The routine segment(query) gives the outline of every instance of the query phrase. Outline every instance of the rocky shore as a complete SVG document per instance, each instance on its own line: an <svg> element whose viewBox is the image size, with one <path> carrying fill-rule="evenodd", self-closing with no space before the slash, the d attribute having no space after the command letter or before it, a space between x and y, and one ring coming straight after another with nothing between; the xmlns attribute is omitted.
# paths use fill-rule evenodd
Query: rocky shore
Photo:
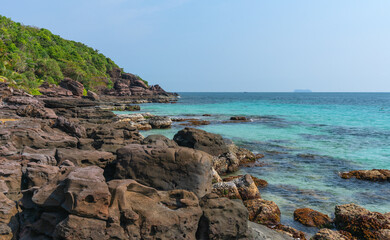
<svg viewBox="0 0 390 240"><path fill-rule="evenodd" d="M171 139L158 135L152 135L145 138L138 131L156 128L168 128L172 122L170 118L141 114L119 117L110 110L138 109L133 104L148 102L175 102L177 95L165 92L158 86L149 87L135 77L114 71L111 76L116 79L113 89L99 94L89 92L83 97L83 86L70 79L66 79L58 86L45 85L41 87L43 96L33 96L0 83L0 239L306 239L305 233L280 223L281 214L277 203L261 198L261 188L267 186L267 181L247 175L231 176L243 165L255 162L258 157L248 150L237 146L231 141L223 138L219 135L192 128L183 128ZM372 212L353 204L335 206L335 219L309 208L297 209L294 219L307 226L320 229L311 239L390 239L390 215ZM231 121L248 121L241 117L234 117ZM356 178L361 175L353 173Z"/></svg>

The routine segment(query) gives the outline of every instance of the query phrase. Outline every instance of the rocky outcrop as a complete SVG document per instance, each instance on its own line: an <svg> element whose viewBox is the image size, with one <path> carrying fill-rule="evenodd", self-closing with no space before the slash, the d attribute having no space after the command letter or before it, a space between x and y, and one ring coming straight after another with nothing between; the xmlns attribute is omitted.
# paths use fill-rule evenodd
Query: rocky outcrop
<svg viewBox="0 0 390 240"><path fill-rule="evenodd" d="M0 159L0 189L2 193L6 194L8 198L12 200L16 200L20 199L21 189L22 167L20 162L12 160Z"/></svg>
<svg viewBox="0 0 390 240"><path fill-rule="evenodd" d="M83 96L84 87L80 82L73 80L69 78L64 78L59 84L59 86L72 92L73 95L76 96L80 97Z"/></svg>
<svg viewBox="0 0 390 240"><path fill-rule="evenodd" d="M211 156L206 153L192 149L180 147L170 148L155 146L148 146L136 144L132 144L117 150L117 163L115 173L115 178L122 179L130 178L136 180L142 184L162 190L184 189L194 192L199 198L211 191L212 173Z"/></svg>
<svg viewBox="0 0 390 240"><path fill-rule="evenodd" d="M312 227L316 227L320 228L325 227L330 227L332 226L332 222L331 218L327 215L309 208L299 208L301 209L296 209L294 212L294 220L297 221L306 226Z"/></svg>
<svg viewBox="0 0 390 240"><path fill-rule="evenodd" d="M247 223L248 213L246 209L239 200L230 200L226 198L220 198L215 194L208 194L201 199L200 204L203 210L203 214L200 220L197 235L197 239L209 239L213 240L222 239L247 239L249 235L248 227Z"/></svg>
<svg viewBox="0 0 390 240"><path fill-rule="evenodd" d="M8 240L15 239L18 233L19 224L18 217L18 210L15 202L9 199L2 193L0 193L0 239Z"/></svg>
<svg viewBox="0 0 390 240"><path fill-rule="evenodd" d="M133 180L114 180L109 182L109 186L112 197L112 203L110 207L110 222L107 231L109 233L114 233L118 239L194 239L200 217L202 213L197 197L192 193L184 190L158 191L152 188L144 186Z"/></svg>
<svg viewBox="0 0 390 240"><path fill-rule="evenodd" d="M159 147L173 148L178 147L177 143L174 141L162 135L149 135L149 136L143 139L142 143L143 145L147 145Z"/></svg>
<svg viewBox="0 0 390 240"><path fill-rule="evenodd" d="M249 220L260 224L269 225L275 225L279 223L280 223L281 212L280 211L279 207L272 201L268 201L263 199L257 198L258 199L253 199L244 201L244 204L248 210L249 214Z"/></svg>
<svg viewBox="0 0 390 240"><path fill-rule="evenodd" d="M352 240L352 238L350 238L337 231L332 230L325 228L323 228L313 236L310 240Z"/></svg>
<svg viewBox="0 0 390 240"><path fill-rule="evenodd" d="M103 168L115 160L115 156L110 152L91 150L83 150L75 149L67 148L69 149L59 148L56 153L56 157L58 161L58 164L60 164L66 160L71 161L75 166L79 166L83 167L88 166L97 166Z"/></svg>
<svg viewBox="0 0 390 240"><path fill-rule="evenodd" d="M77 137L81 138L86 136L86 131L84 127L67 119L63 117L58 117L54 126L71 135Z"/></svg>
<svg viewBox="0 0 390 240"><path fill-rule="evenodd" d="M50 84L46 82L45 81L39 88L40 93L48 97L69 97L73 96L73 93L69 90L61 87L54 84Z"/></svg>
<svg viewBox="0 0 390 240"><path fill-rule="evenodd" d="M174 141L175 141L181 146L192 148L206 152L213 156L213 166L216 171L221 174L237 171L241 161L249 158L254 160L254 155L250 151L246 150L246 151L236 146L231 142L224 140L220 135L209 133L205 131L199 129L189 128L185 128L177 133L174 137Z"/></svg>
<svg viewBox="0 0 390 240"><path fill-rule="evenodd" d="M340 174L342 178L346 179L355 178L360 180L375 181L390 181L390 170L382 169L374 169L372 170L357 170L348 172L344 172Z"/></svg>
<svg viewBox="0 0 390 240"><path fill-rule="evenodd" d="M153 129L161 129L170 128L172 124L172 122L170 118L169 117L159 116L153 116L148 119L148 123L152 126Z"/></svg>
<svg viewBox="0 0 390 240"><path fill-rule="evenodd" d="M335 207L335 217L334 221L337 229L346 231L351 233L351 234L359 239L390 239L390 214L383 214L376 212L372 212L357 205L352 203L353 204L349 204L341 205Z"/></svg>

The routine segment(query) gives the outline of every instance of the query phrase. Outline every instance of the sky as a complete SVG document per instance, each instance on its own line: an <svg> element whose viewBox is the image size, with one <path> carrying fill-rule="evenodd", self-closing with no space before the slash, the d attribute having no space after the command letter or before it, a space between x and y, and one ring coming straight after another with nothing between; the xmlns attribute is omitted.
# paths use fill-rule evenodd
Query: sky
<svg viewBox="0 0 390 240"><path fill-rule="evenodd" d="M31 25L48 29L64 38L81 42L99 51L112 59L127 72L137 74L152 84L159 84L168 91L186 92L232 92L236 91L275 92L290 92L296 89L310 89L316 92L390 92L390 1L386 0L367 1L363 0L187 0L68 0L64 1L46 0L0 0L0 14L27 25Z"/></svg>

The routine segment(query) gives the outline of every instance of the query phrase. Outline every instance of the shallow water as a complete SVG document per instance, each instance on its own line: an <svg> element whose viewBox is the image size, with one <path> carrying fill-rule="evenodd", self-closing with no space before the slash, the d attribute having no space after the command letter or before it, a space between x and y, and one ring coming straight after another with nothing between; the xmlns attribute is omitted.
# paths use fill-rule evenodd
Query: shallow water
<svg viewBox="0 0 390 240"><path fill-rule="evenodd" d="M390 183L376 183L354 180L345 180L338 177L339 172L348 170L380 168L390 169L390 94L386 93L181 93L181 98L177 104L147 104L141 105L142 110L153 114L210 120L211 124L199 127L210 132L217 133L234 140L236 144L247 148L257 153L263 153L265 157L259 160L265 166L259 167L245 168L241 170L268 181L269 186L261 190L262 197L276 202L282 211L282 222L308 232L315 231L301 226L293 221L292 214L296 208L307 207L332 215L336 205L353 202L373 211L390 212ZM175 133L183 127L178 122L171 129L144 131L143 135L162 134L172 138ZM221 123L235 115L245 115L252 121L243 123ZM211 117L204 117L203 114L211 114Z"/></svg>

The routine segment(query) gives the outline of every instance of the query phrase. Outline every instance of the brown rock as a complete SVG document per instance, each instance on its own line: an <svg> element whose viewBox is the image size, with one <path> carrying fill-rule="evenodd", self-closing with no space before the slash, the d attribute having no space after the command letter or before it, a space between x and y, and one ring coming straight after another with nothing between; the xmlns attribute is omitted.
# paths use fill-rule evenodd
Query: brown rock
<svg viewBox="0 0 390 240"><path fill-rule="evenodd" d="M69 174L65 181L65 189L64 187L65 200L61 206L70 213L75 214L79 216L90 217L101 219L108 219L108 208L111 197L108 187L103 176L103 169L95 166L89 166L91 167L77 168Z"/></svg>
<svg viewBox="0 0 390 240"><path fill-rule="evenodd" d="M88 90L87 93L87 97L92 100L94 101L98 101L100 99L99 97L95 92Z"/></svg>
<svg viewBox="0 0 390 240"><path fill-rule="evenodd" d="M244 116L234 116L230 118L230 120L235 121L247 121L247 118Z"/></svg>
<svg viewBox="0 0 390 240"><path fill-rule="evenodd" d="M9 199L2 193L0 193L0 239L8 240L15 239L14 236L18 234L17 233L19 225L18 218L18 211L15 202Z"/></svg>
<svg viewBox="0 0 390 240"><path fill-rule="evenodd" d="M74 96L83 96L83 93L84 87L80 82L73 80L69 78L64 78L59 84L61 87L70 91L71 91Z"/></svg>
<svg viewBox="0 0 390 240"><path fill-rule="evenodd" d="M29 161L34 162L45 165L51 165L53 166L57 165L57 161L55 157L56 149L33 149L27 146L26 145L23 150L21 155L24 160L28 160Z"/></svg>
<svg viewBox="0 0 390 240"><path fill-rule="evenodd" d="M350 240L352 239L344 235L339 232L325 228L323 228L313 236L310 240Z"/></svg>
<svg viewBox="0 0 390 240"><path fill-rule="evenodd" d="M56 156L60 165L63 161L68 160L72 162L77 166L97 166L103 168L108 164L115 160L115 156L112 153L108 152L93 150L83 150L68 148L67 149L63 148L58 148L57 151Z"/></svg>
<svg viewBox="0 0 390 240"><path fill-rule="evenodd" d="M354 177L354 178L362 180L373 181L390 181L390 170L382 169L374 169L372 170L358 170L347 172L345 172L341 173L341 177L345 179L349 179Z"/></svg>
<svg viewBox="0 0 390 240"><path fill-rule="evenodd" d="M241 197L236 185L232 182L221 182L213 184L212 189L212 193L214 193L218 195L220 197L225 197L231 199L241 199Z"/></svg>
<svg viewBox="0 0 390 240"><path fill-rule="evenodd" d="M320 228L325 227L331 227L332 219L327 215L311 209L309 208L302 208L300 209L296 209L294 212L294 220L299 222L304 225L311 227L316 227Z"/></svg>
<svg viewBox="0 0 390 240"><path fill-rule="evenodd" d="M286 234L294 238L295 239L306 240L305 234L301 231L295 229L289 226L284 225L280 224L271 227L273 228L270 228Z"/></svg>
<svg viewBox="0 0 390 240"><path fill-rule="evenodd" d="M59 172L59 168L55 166L44 165L32 162L31 162L27 164L26 173L26 182L27 188L38 187L42 187L42 186L47 184L57 177L57 175Z"/></svg>
<svg viewBox="0 0 390 240"><path fill-rule="evenodd" d="M12 161L3 159L0 159L0 180L3 184L3 193L6 193L8 198L12 199L13 200L18 200L20 197L21 186L22 172L22 168L20 163L16 161Z"/></svg>
<svg viewBox="0 0 390 240"><path fill-rule="evenodd" d="M159 191L140 184L133 180L114 180L109 182L109 187L112 194L112 203L110 207L110 219L112 219L112 223L107 231L122 236L123 239L195 239L195 235L202 212L197 198L193 193L183 190ZM119 229L119 225L123 227L125 231Z"/></svg>
<svg viewBox="0 0 390 240"><path fill-rule="evenodd" d="M343 230L349 232L354 236L360 239L379 239L389 231L390 227L390 214L383 214L376 212L372 212L359 206L355 204L346 204L344 205L340 205L335 207L335 217L334 221L337 229Z"/></svg>
<svg viewBox="0 0 390 240"><path fill-rule="evenodd" d="M244 201L244 204L248 210L249 214L249 220L260 224L269 225L274 225L280 223L280 218L281 214L280 210L276 204L272 201L268 201L263 199L257 198L258 199L253 199Z"/></svg>
<svg viewBox="0 0 390 240"><path fill-rule="evenodd" d="M81 239L102 240L109 239L105 234L106 222L101 220L89 218L80 217L75 215L69 215L66 219L61 222L56 226L54 234L54 239L62 239L66 240Z"/></svg>
<svg viewBox="0 0 390 240"><path fill-rule="evenodd" d="M73 136L81 138L86 136L86 131L84 127L63 117L58 117L56 121L55 126L56 127L69 134Z"/></svg>
<svg viewBox="0 0 390 240"><path fill-rule="evenodd" d="M252 179L251 175L247 174L242 177L234 179L232 182L236 185L242 199L244 200L260 198L260 193L257 187Z"/></svg>

